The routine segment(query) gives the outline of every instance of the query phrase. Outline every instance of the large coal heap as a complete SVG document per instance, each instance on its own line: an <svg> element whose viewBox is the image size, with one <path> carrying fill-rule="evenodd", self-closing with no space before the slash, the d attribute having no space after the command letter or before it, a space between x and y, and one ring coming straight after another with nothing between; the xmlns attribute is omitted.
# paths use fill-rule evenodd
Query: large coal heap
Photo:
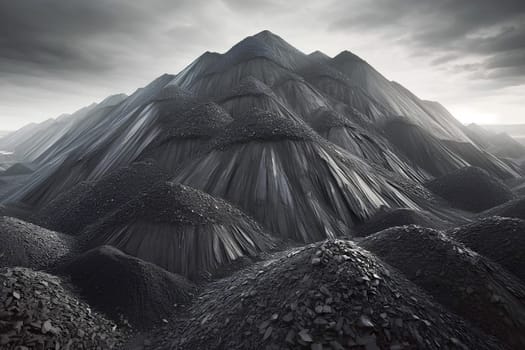
<svg viewBox="0 0 525 350"><path fill-rule="evenodd" d="M339 349L353 348L380 349L412 348L423 349L461 348L492 349L500 348L493 340L485 336L434 303L416 287L368 253L345 241L328 241L282 253L267 263L213 285L201 296L202 302L192 308L191 317L181 333L172 334L172 349L283 349L320 349L324 348Z"/></svg>
<svg viewBox="0 0 525 350"><path fill-rule="evenodd" d="M135 163L127 167L120 168L106 175L97 182L83 182L78 184L70 190L63 193L40 211L37 215L36 221L49 228L75 235L80 233L84 228L112 212L136 196L150 189L153 184L167 179L168 175L152 161L145 161Z"/></svg>
<svg viewBox="0 0 525 350"><path fill-rule="evenodd" d="M11 217L0 216L0 267L10 267L17 266L38 269L51 266L58 262L63 257L70 253L74 245L73 238L57 232L51 231L30 223Z"/></svg>
<svg viewBox="0 0 525 350"><path fill-rule="evenodd" d="M115 248L108 246L101 246L79 256L59 269L61 273L67 275L75 286L80 290L80 294L95 307L119 321L122 316L134 326L140 328L148 328L171 318L191 301L196 291L196 286L182 277L171 273L155 265L127 255Z"/></svg>
<svg viewBox="0 0 525 350"><path fill-rule="evenodd" d="M482 255L487 257L501 265L518 277L525 284L525 221L515 218L489 217L451 230L447 233L456 240L465 244L466 246Z"/></svg>
<svg viewBox="0 0 525 350"><path fill-rule="evenodd" d="M400 270L406 277L425 290L444 306L481 328L489 334L494 335L514 349L522 349L525 345L525 336L523 336L525 328L525 286L499 266L469 250L469 249L447 237L441 232L412 225L384 230L361 241L360 245L373 253L390 265Z"/></svg>
<svg viewBox="0 0 525 350"><path fill-rule="evenodd" d="M145 193L126 203L117 210L86 230L83 235L84 244L90 248L105 244L114 246L126 253L154 263L170 271L192 278L197 278L204 273L209 273L244 256L254 256L261 252L274 249L274 240L260 228L258 224L246 215L226 202L184 185L166 182L161 182Z"/></svg>
<svg viewBox="0 0 525 350"><path fill-rule="evenodd" d="M107 319L99 313L93 312L89 306L78 298L59 278L45 273L17 267L0 269L0 344L3 349L60 349L64 348L79 349L105 349L118 348L123 342L126 337L126 331Z"/></svg>
<svg viewBox="0 0 525 350"><path fill-rule="evenodd" d="M476 167L466 167L436 179L426 184L429 189L449 202L454 207L474 212L480 212L508 201L514 198L513 194L507 186L484 170Z"/></svg>

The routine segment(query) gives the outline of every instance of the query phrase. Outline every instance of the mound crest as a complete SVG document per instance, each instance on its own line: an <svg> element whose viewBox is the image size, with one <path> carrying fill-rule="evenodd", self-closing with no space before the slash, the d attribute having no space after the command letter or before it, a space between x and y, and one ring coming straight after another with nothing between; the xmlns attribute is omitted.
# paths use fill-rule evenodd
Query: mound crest
<svg viewBox="0 0 525 350"><path fill-rule="evenodd" d="M490 216L496 216L516 218L520 219L525 220L525 198L521 197L507 202L495 207L483 212L480 215L485 217Z"/></svg>
<svg viewBox="0 0 525 350"><path fill-rule="evenodd" d="M256 141L302 140L311 140L316 137L312 130L305 126L295 121L281 116L275 113L262 110L257 108L253 108L242 117L235 119L226 129L223 135L220 135L215 142L215 147L219 148L223 148L230 145L239 144Z"/></svg>
<svg viewBox="0 0 525 350"><path fill-rule="evenodd" d="M413 348L422 349L463 348L488 349L499 348L490 337L484 336L459 319L435 304L415 286L392 270L381 264L378 259L347 241L329 241L282 253L271 260L215 284L201 296L201 302L192 306L190 319L181 334L177 334L171 349L288 349L321 348L342 349L352 348L381 349Z"/></svg>
<svg viewBox="0 0 525 350"><path fill-rule="evenodd" d="M107 349L116 348L123 344L124 332L113 323L99 314L92 311L89 306L79 299L67 289L59 278L45 273L17 267L0 269L0 343L4 349L60 349L64 348L81 349Z"/></svg>
<svg viewBox="0 0 525 350"><path fill-rule="evenodd" d="M451 230L447 233L455 239L480 254L487 257L501 265L511 272L525 283L525 221L514 218L490 217Z"/></svg>
<svg viewBox="0 0 525 350"><path fill-rule="evenodd" d="M129 166L118 169L106 175L94 183L82 182L59 196L37 214L37 221L44 226L54 230L71 234L78 234L87 226L107 215L139 194L149 190L153 184L167 179L168 175L163 171L152 161L136 162Z"/></svg>
<svg viewBox="0 0 525 350"><path fill-rule="evenodd" d="M445 199L453 206L457 208L474 212L480 212L508 201L514 198L514 196L509 188L500 181L486 172L485 170L475 167L464 167L454 172L441 177L427 183L426 185L431 191Z"/></svg>
<svg viewBox="0 0 525 350"><path fill-rule="evenodd" d="M273 240L250 218L226 202L189 187L172 183L164 182L158 184L147 192L126 203L96 224L88 228L84 238L88 247L95 247L106 244L116 247L128 254L153 263L169 271L193 278L205 273L211 273L218 268L244 256L254 256L273 247Z"/></svg>
<svg viewBox="0 0 525 350"><path fill-rule="evenodd" d="M386 210L378 213L365 223L356 228L356 230L360 236L366 236L392 227L410 225L415 225L428 228L440 229L446 227L447 223L434 216L434 215L428 212L406 208L400 208L398 209Z"/></svg>
<svg viewBox="0 0 525 350"><path fill-rule="evenodd" d="M39 269L55 264L61 258L70 252L73 245L72 237L48 230L36 225L31 224L11 217L0 216L0 267L7 267L18 266Z"/></svg>
<svg viewBox="0 0 525 350"><path fill-rule="evenodd" d="M66 274L80 291L81 295L92 305L117 320L122 316L137 328L149 328L164 319L170 319L177 309L190 301L197 288L184 278L166 271L155 265L127 255L115 248L108 246L101 246L85 253L60 268L61 273Z"/></svg>
<svg viewBox="0 0 525 350"><path fill-rule="evenodd" d="M390 265L400 270L409 279L432 295L436 300L454 312L475 324L487 333L498 337L503 342L515 349L522 349L525 345L525 287L516 279L498 265L482 257L447 237L441 232L412 225L384 230L361 241L360 245L373 253Z"/></svg>

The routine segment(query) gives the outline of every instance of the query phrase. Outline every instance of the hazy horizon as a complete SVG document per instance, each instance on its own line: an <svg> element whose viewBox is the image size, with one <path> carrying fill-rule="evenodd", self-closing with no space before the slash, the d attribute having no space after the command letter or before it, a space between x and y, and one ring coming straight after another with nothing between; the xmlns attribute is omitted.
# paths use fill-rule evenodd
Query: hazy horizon
<svg viewBox="0 0 525 350"><path fill-rule="evenodd" d="M205 51L224 52L244 38L266 29L278 35L305 53L319 50L333 57L342 51L349 50L364 59L388 79L399 82L422 99L438 101L464 124L519 124L525 122L525 24L525 3L518 1L431 1L401 0L351 1L333 0L319 4L312 1L292 1L282 4L272 1L180 1L175 4L166 0L134 3L98 0L89 2L49 0L40 2L0 0L0 16L7 29L0 34L0 130L14 130L32 122L39 122L71 112L116 93L130 93L164 73L176 74Z"/></svg>

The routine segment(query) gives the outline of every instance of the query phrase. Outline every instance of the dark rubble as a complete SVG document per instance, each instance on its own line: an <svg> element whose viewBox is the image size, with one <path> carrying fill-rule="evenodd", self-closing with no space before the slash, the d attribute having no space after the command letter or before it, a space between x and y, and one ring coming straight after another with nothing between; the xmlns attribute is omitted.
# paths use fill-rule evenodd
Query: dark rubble
<svg viewBox="0 0 525 350"><path fill-rule="evenodd" d="M23 268L2 268L0 272L0 348L8 350L33 349L37 350L58 349L118 349L127 336L126 329L121 328L98 313L92 310L89 305L79 299L59 278L45 273Z"/></svg>
<svg viewBox="0 0 525 350"><path fill-rule="evenodd" d="M487 333L498 337L501 342L514 349L522 349L525 345L525 286L517 279L498 265L470 250L461 244L454 241L441 232L434 230L412 225L388 229L367 237L358 244L370 251L386 263L401 271L406 277L435 298L435 300L460 316L478 326Z"/></svg>
<svg viewBox="0 0 525 350"><path fill-rule="evenodd" d="M0 267L11 267L16 266L40 269L51 266L60 261L61 258L69 254L75 245L72 237L61 233L48 230L38 226L12 217L0 216Z"/></svg>
<svg viewBox="0 0 525 350"><path fill-rule="evenodd" d="M201 302L192 307L189 320L180 333L172 334L171 349L330 349L336 350L353 348L370 349L500 349L497 343L432 302L430 298L396 272L384 265L370 254L347 241L328 241L281 253L271 260L212 285L200 296ZM166 339L158 339L159 344L152 347L158 349L166 347Z"/></svg>
<svg viewBox="0 0 525 350"><path fill-rule="evenodd" d="M160 182L149 190L126 203L82 233L83 247L92 248L106 244L116 247L128 254L156 264L172 272L196 279L234 261L244 256L255 256L259 253L273 249L275 245L274 239L249 217L223 200L215 198L205 193L187 186L169 182Z"/></svg>
<svg viewBox="0 0 525 350"><path fill-rule="evenodd" d="M461 242L474 251L494 261L504 267L511 272L525 283L525 221L516 218L494 217L484 218L484 219L449 230L447 234L456 240Z"/></svg>

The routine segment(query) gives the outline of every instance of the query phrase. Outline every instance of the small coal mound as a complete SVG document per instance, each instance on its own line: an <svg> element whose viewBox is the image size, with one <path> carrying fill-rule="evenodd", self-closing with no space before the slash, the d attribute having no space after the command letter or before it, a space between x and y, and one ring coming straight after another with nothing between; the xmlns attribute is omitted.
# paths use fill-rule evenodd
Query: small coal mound
<svg viewBox="0 0 525 350"><path fill-rule="evenodd" d="M484 213L479 214L484 217L495 216L517 218L525 220L525 198L522 197L512 200L483 212Z"/></svg>
<svg viewBox="0 0 525 350"><path fill-rule="evenodd" d="M222 98L223 100L243 96L254 96L265 95L270 96L274 95L274 91L265 84L251 75L245 78L237 85L227 94Z"/></svg>
<svg viewBox="0 0 525 350"><path fill-rule="evenodd" d="M226 202L192 188L178 184L164 182L156 185L149 191L128 202L96 224L87 229L84 239L87 247L91 248L106 244L116 247L128 254L156 264L168 270L194 279L203 273L211 273L220 267L244 256L254 256L275 246L273 239L261 230L259 225L246 215Z"/></svg>
<svg viewBox="0 0 525 350"><path fill-rule="evenodd" d="M59 278L42 272L36 272L29 269L16 267L0 269L0 348L6 349L111 349L120 347L126 338L125 330L121 329L98 313L92 311L89 306L75 296L64 284Z"/></svg>
<svg viewBox="0 0 525 350"><path fill-rule="evenodd" d="M184 113L181 119L173 130L170 130L172 136L177 136L181 138L189 138L210 137L216 135L217 132L233 121L232 117L221 107L215 103L211 102L198 105Z"/></svg>
<svg viewBox="0 0 525 350"><path fill-rule="evenodd" d="M7 267L18 266L39 269L54 265L61 258L69 253L74 244L72 237L45 229L41 227L10 217L0 216L0 267Z"/></svg>
<svg viewBox="0 0 525 350"><path fill-rule="evenodd" d="M148 328L165 319L170 319L178 308L190 302L196 290L195 286L184 278L164 270L155 265L127 255L115 248L108 246L103 246L87 252L60 268L60 272L69 276L73 284L79 288L81 296L85 298L90 304L117 320L123 316L135 327L143 329Z"/></svg>
<svg viewBox="0 0 525 350"><path fill-rule="evenodd" d="M106 175L95 183L83 182L60 195L38 213L35 221L45 227L70 234L78 234L88 225L103 217L138 195L150 189L154 183L168 179L168 175L153 162L149 161L142 161L116 170Z"/></svg>
<svg viewBox="0 0 525 350"><path fill-rule="evenodd" d="M358 349L495 349L500 348L491 337L484 335L431 301L429 297L395 271L388 268L370 254L347 241L326 241L280 254L273 259L214 284L201 297L201 302L193 306L189 320L181 334L173 334L171 349Z"/></svg>
<svg viewBox="0 0 525 350"><path fill-rule="evenodd" d="M475 212L480 212L489 208L496 206L513 199L514 195L507 186L481 168L473 167L464 167L454 172L431 181L426 185L431 191L445 199L454 207L465 210Z"/></svg>
<svg viewBox="0 0 525 350"><path fill-rule="evenodd" d="M396 208L392 209L384 210L378 213L363 224L357 227L355 230L358 236L366 236L392 227L408 225L417 225L422 227L438 229L444 228L448 224L443 221L431 214L431 213L409 208Z"/></svg>
<svg viewBox="0 0 525 350"><path fill-rule="evenodd" d="M15 163L15 164L11 166L4 171L0 172L0 176L9 176L24 175L33 173L35 171L26 165L21 163Z"/></svg>
<svg viewBox="0 0 525 350"><path fill-rule="evenodd" d="M359 243L364 248L372 252L385 262L401 271L410 280L425 290L444 306L478 326L488 334L496 336L512 348L522 350L525 346L525 287L513 276L496 264L482 257L438 231L411 225L384 230L365 239Z"/></svg>
<svg viewBox="0 0 525 350"><path fill-rule="evenodd" d="M256 108L252 108L248 113L241 117L236 119L230 124L226 128L224 133L215 140L213 147L221 149L231 145L257 141L301 140L312 140L315 136L314 132L306 126L271 112L266 111Z"/></svg>
<svg viewBox="0 0 525 350"><path fill-rule="evenodd" d="M451 237L467 246L482 255L487 257L501 265L511 272L525 283L525 221L514 218L491 217L450 230L448 233Z"/></svg>
<svg viewBox="0 0 525 350"><path fill-rule="evenodd" d="M328 131L333 128L348 128L355 129L356 125L340 114L333 110L326 108L321 108L315 111L310 119L311 120L310 124L313 129L318 132L323 132Z"/></svg>

